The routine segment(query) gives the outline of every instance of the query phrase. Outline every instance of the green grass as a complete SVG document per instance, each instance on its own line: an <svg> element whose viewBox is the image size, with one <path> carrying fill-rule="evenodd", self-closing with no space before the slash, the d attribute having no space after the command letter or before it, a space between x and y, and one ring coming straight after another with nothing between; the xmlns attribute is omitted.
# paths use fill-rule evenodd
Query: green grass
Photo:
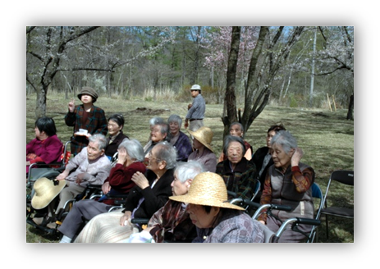
<svg viewBox="0 0 380 269"><path fill-rule="evenodd" d="M246 132L245 139L252 145L255 150L265 144L265 138L268 127L275 123L282 122L289 131L297 138L299 146L303 149L304 155L302 162L306 163L313 167L316 173L316 181L321 187L323 192L325 192L327 181L332 171L340 169L354 169L354 122L345 120L347 110L339 110L335 112L319 109L308 109L267 106ZM187 102L177 102L161 99L154 101L146 101L142 98L129 97L128 100L114 96L110 98L101 96L95 104L104 109L107 117L116 112L124 115L126 123L123 131L131 138L138 139L143 146L147 141L149 134L149 119L156 115L167 119L171 114L179 114L183 119L187 111ZM72 128L66 126L63 119L66 113L69 100L65 100L63 94L48 93L46 116L53 117L57 126L59 139L67 142L72 134ZM350 243L354 242L354 226L352 220L336 219L330 218L329 225L329 240L326 236L324 222L319 229L318 242L325 242ZM215 104L207 104L206 111L205 125L210 127L214 133L212 145L217 156L221 153L222 147L223 124L221 120L223 105ZM26 143L34 138L35 106L35 95L27 96L26 105ZM353 191L343 188L330 190L328 201L329 205L339 205L347 201L353 205ZM49 237L27 225L26 242L57 242L56 238ZM75 99L76 104L80 103L79 99ZM138 108L147 108L144 110L135 110Z"/></svg>

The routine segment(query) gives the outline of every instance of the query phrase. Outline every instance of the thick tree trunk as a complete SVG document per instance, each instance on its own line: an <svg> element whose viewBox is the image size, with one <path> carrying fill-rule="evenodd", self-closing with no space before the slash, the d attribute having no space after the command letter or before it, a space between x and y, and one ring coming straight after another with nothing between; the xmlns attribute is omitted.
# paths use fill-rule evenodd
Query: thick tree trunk
<svg viewBox="0 0 380 269"><path fill-rule="evenodd" d="M232 29L231 45L228 62L227 71L227 81L225 98L225 102L227 110L227 116L223 118L224 127L224 131L223 138L229 133L229 126L231 122L237 121L236 100L235 92L236 78L236 73L238 57L240 42L240 35L241 27L235 26Z"/></svg>

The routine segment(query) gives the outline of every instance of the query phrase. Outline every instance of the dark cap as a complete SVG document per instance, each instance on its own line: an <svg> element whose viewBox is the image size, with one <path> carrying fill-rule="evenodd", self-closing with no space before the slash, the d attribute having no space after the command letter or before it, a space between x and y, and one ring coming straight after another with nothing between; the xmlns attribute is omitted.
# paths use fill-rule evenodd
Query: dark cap
<svg viewBox="0 0 380 269"><path fill-rule="evenodd" d="M93 99L93 101L91 102L95 103L98 97L98 94L97 93L93 88L89 87L83 87L81 91L78 95L78 97L81 101L81 96L84 94L90 95Z"/></svg>

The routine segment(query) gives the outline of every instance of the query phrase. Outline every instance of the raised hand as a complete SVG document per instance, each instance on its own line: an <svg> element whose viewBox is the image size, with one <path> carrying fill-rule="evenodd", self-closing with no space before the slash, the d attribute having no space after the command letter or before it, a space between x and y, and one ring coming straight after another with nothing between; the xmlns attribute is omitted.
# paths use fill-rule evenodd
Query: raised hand
<svg viewBox="0 0 380 269"><path fill-rule="evenodd" d="M74 112L75 104L75 103L74 99L70 99L72 100L68 103L68 108L70 112Z"/></svg>

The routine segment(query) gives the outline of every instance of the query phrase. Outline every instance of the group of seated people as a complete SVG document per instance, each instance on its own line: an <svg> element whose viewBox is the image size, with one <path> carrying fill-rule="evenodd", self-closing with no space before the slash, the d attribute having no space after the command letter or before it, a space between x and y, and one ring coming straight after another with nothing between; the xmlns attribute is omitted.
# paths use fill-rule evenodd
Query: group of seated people
<svg viewBox="0 0 380 269"><path fill-rule="evenodd" d="M52 228L56 227L56 216L66 209L66 202L83 192L88 183L101 185L103 196L99 200L87 199L75 202L58 229L63 234L61 243L74 243L193 242L216 243L259 243L264 241L263 223L274 232L278 229L282 221L290 217L313 218L314 211L311 190L315 175L311 167L300 162L303 154L292 134L281 125L275 125L268 128L266 146L258 149L253 153L252 147L244 138L243 126L237 122L230 124L230 134L225 137L222 154L218 158L212 148L213 131L205 125L194 131L188 130L188 135L181 131L182 121L179 115L171 115L167 121L159 117L152 118L150 122L150 134L148 142L143 148L140 142L123 134L124 118L119 114L114 114L108 118L108 137L99 133L88 136L88 144L70 159L63 172L53 180L47 181L43 178L38 179L34 185L35 194L30 204L38 211L33 220L36 224ZM61 157L62 145L56 135L54 120L47 118L36 120L35 128L36 138L27 145L27 170L29 164L36 161L47 163L57 161ZM243 207L228 203L233 197L252 198L258 180L261 184L260 192L255 199L262 204L267 203L289 205L294 209L290 212L273 211L269 216L265 212L256 220L252 220ZM110 211L113 206L108 194L129 194L122 208ZM301 242L305 235L286 229L279 242ZM148 220L146 229L132 220L141 218ZM300 227L306 233L310 226L305 225ZM116 153L117 157L111 162Z"/></svg>

